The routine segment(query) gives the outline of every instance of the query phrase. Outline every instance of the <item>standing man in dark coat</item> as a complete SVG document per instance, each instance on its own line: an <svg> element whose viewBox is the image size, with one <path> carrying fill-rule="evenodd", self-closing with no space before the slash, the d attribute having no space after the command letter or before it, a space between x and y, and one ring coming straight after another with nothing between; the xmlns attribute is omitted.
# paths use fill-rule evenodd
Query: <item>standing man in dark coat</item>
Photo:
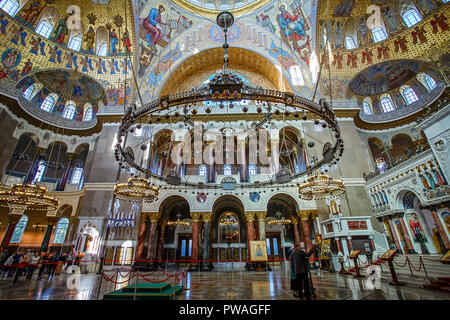
<svg viewBox="0 0 450 320"><path fill-rule="evenodd" d="M311 295L309 279L308 274L308 259L314 251L315 246L312 247L308 253L307 253L301 248L299 244L297 244L294 251L292 253L290 259L298 282L299 296L302 300L304 294L309 301L311 299Z"/></svg>

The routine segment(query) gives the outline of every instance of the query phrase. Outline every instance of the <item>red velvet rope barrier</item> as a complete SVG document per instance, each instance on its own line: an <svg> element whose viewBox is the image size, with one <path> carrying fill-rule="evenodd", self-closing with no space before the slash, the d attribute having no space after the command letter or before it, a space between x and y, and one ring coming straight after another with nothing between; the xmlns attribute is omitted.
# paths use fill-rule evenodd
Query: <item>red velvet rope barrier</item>
<svg viewBox="0 0 450 320"><path fill-rule="evenodd" d="M402 265L398 264L394 259L393 261L398 267L402 267L406 266L407 262L408 264L409 259L407 258L406 257L405 263Z"/></svg>
<svg viewBox="0 0 450 320"><path fill-rule="evenodd" d="M103 276L105 280L112 282L116 284L122 284L128 282L129 282L129 280L133 279L136 275L131 276L130 278L124 281L120 282L114 281L114 280L109 278L104 272L103 275Z"/></svg>
<svg viewBox="0 0 450 320"><path fill-rule="evenodd" d="M408 258L407 259L410 267L411 265L412 269L416 271L416 272L420 272L420 271L422 267L422 263L419 263L419 268L418 270L416 269L415 268L412 264Z"/></svg>

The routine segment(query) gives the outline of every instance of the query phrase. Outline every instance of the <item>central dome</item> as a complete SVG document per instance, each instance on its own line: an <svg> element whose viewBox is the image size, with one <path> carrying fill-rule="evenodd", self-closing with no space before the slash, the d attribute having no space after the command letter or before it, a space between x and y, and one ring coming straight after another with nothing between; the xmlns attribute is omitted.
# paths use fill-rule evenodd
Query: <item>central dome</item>
<svg viewBox="0 0 450 320"><path fill-rule="evenodd" d="M226 10L232 12L236 16L240 16L258 9L266 4L270 2L270 0L173 0L174 3L185 9L194 13L200 13L207 16L214 17L218 12Z"/></svg>

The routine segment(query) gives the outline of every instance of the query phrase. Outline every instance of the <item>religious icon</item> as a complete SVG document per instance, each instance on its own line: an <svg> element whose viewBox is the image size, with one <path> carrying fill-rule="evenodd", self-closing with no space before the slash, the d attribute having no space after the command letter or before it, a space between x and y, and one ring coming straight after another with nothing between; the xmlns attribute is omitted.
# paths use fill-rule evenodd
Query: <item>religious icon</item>
<svg viewBox="0 0 450 320"><path fill-rule="evenodd" d="M157 8L152 8L148 15L145 19L140 19L140 23L141 22L145 30L145 40L154 48L158 42L163 36L163 31L156 26L161 25L167 25L162 20L162 15L164 15L166 10L165 6L163 4L159 4Z"/></svg>
<svg viewBox="0 0 450 320"><path fill-rule="evenodd" d="M253 261L267 261L268 259L267 254L267 250L265 241L250 241L250 260Z"/></svg>

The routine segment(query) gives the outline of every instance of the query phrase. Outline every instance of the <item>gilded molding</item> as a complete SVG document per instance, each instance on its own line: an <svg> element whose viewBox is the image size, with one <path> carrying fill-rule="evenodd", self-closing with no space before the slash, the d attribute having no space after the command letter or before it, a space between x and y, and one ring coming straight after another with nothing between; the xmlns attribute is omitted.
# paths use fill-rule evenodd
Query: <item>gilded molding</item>
<svg viewBox="0 0 450 320"><path fill-rule="evenodd" d="M203 213L202 214L202 218L204 222L211 222L212 216L212 212L205 212Z"/></svg>
<svg viewBox="0 0 450 320"><path fill-rule="evenodd" d="M255 218L255 212L245 212L244 214L246 222L248 223L249 222L253 222Z"/></svg>
<svg viewBox="0 0 450 320"><path fill-rule="evenodd" d="M268 212L265 211L261 212L256 212L256 217L257 215L258 220L265 220L267 213Z"/></svg>
<svg viewBox="0 0 450 320"><path fill-rule="evenodd" d="M202 214L201 212L191 212L190 214L193 221L194 222L199 222L200 218L201 218Z"/></svg>
<svg viewBox="0 0 450 320"><path fill-rule="evenodd" d="M158 212L147 212L148 217L151 222L154 223L158 222L159 218L160 220L161 214Z"/></svg>

